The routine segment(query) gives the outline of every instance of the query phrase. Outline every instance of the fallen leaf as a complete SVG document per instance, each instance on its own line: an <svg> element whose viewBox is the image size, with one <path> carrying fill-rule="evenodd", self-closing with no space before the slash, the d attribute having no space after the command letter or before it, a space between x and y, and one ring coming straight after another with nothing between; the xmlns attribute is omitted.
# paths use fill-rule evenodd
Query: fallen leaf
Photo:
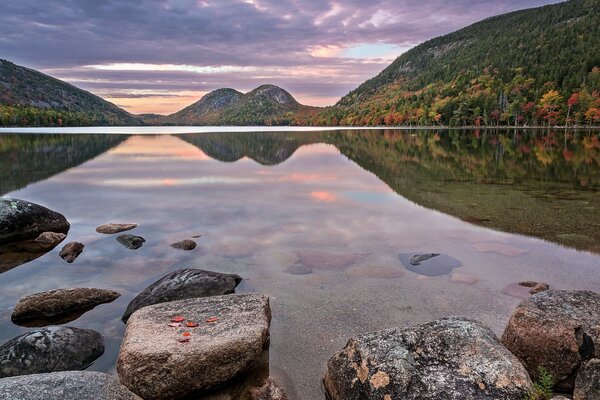
<svg viewBox="0 0 600 400"><path fill-rule="evenodd" d="M188 327L195 328L193 327L197 327L200 325L197 322L189 321L185 324Z"/></svg>
<svg viewBox="0 0 600 400"><path fill-rule="evenodd" d="M214 316L209 318L205 321L208 323L214 323L218 321L218 317L217 317Z"/></svg>
<svg viewBox="0 0 600 400"><path fill-rule="evenodd" d="M183 336L186 337L190 337L191 335L191 333L189 332L183 332Z"/></svg>
<svg viewBox="0 0 600 400"><path fill-rule="evenodd" d="M176 340L181 343L186 343L190 341L190 338L180 338Z"/></svg>
<svg viewBox="0 0 600 400"><path fill-rule="evenodd" d="M168 325L169 327L173 327L178 328L176 327L181 327L181 324L179 323L169 323Z"/></svg>
<svg viewBox="0 0 600 400"><path fill-rule="evenodd" d="M171 318L171 322L181 322L185 320L185 318L181 316L176 316Z"/></svg>

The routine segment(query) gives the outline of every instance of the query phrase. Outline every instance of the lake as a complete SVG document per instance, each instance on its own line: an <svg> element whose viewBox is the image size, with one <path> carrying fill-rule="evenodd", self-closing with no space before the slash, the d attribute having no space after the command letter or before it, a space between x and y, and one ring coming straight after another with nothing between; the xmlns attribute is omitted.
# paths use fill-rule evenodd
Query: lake
<svg viewBox="0 0 600 400"><path fill-rule="evenodd" d="M107 350L89 369L112 372L124 330L120 317L129 301L145 287L170 271L187 266L242 275L244 279L236 292L269 294L273 313L270 353L270 372L284 385L291 399L323 399L321 381L327 360L357 333L417 323L448 315L466 316L482 321L500 335L512 310L526 293L515 284L522 281L548 282L554 288L600 291L600 132L539 130L397 130L369 129L287 132L264 131L196 133L164 127L145 132L133 127L126 131L74 129L72 134L0 133L0 195L34 201L64 214L72 225L66 241L86 243L84 253L71 265L58 258L60 247L26 264L0 267L0 343L28 330L11 323L12 308L23 295L61 287L95 287L115 289L123 294L116 302L99 306L68 325L96 329L106 338ZM138 250L125 249L110 236L95 233L96 226L110 222L139 223L132 233L143 236L147 242ZM414 268L406 258L415 253L438 253L456 263L452 270ZM197 249L187 252L171 248L169 243L199 235Z"/></svg>

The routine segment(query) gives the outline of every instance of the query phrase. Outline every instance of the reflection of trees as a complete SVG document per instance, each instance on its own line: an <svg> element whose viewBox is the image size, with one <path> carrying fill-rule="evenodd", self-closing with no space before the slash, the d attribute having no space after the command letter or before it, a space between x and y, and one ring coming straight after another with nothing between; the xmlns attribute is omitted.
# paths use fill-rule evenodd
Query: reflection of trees
<svg viewBox="0 0 600 400"><path fill-rule="evenodd" d="M121 135L42 135L17 134L13 135L0 135L0 195L22 188L31 183L45 179L80 164L105 152L125 140L127 136Z"/></svg>
<svg viewBox="0 0 600 400"><path fill-rule="evenodd" d="M318 141L319 136L311 133L276 133L268 132L262 133L250 132L242 133L189 134L179 136L184 140L198 147L206 154L212 158L220 161L231 162L247 157L263 165L276 165L286 160L302 145Z"/></svg>
<svg viewBox="0 0 600 400"><path fill-rule="evenodd" d="M328 142L336 145L340 151L361 166L375 174L399 194L421 205L479 224L509 232L531 235L578 248L600 252L600 195L600 144L597 134L584 133L534 132L451 131L442 133L418 131L403 132L393 131L347 131L328 134Z"/></svg>

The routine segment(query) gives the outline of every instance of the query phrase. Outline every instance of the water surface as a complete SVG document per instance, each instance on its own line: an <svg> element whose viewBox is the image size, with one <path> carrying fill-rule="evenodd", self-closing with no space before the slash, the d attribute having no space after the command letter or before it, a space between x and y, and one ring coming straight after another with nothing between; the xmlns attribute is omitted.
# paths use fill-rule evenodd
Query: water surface
<svg viewBox="0 0 600 400"><path fill-rule="evenodd" d="M78 135L0 134L0 194L40 203L64 214L72 225L67 240L86 243L84 253L71 265L58 258L59 249L0 274L0 343L28 330L9 322L13 306L23 295L61 287L98 287L118 290L124 295L114 303L99 306L68 325L97 329L107 338L107 351L90 369L112 372L124 327L119 319L128 302L142 289L166 273L186 266L239 274L245 278L237 292L261 292L270 296L273 310L270 358L271 371L285 386L293 399L322 399L321 380L327 359L357 333L417 323L452 314L479 319L500 334L519 298L505 294L507 285L526 280L544 281L557 288L600 290L600 145L598 132L508 131L403 131L369 130L309 132L258 132L158 135L111 135L87 134ZM96 234L95 227L106 222L135 222L141 226L132 232L147 238L143 247L134 251L120 246L112 236ZM403 256L415 253L438 253L454 262L451 269L434 267L421 271ZM168 244L200 234L196 251L175 251Z"/></svg>

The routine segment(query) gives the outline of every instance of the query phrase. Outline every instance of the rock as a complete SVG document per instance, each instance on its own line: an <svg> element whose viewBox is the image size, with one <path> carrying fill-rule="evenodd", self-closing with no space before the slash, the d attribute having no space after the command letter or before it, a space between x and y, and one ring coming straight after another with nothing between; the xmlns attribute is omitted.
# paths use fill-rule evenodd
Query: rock
<svg viewBox="0 0 600 400"><path fill-rule="evenodd" d="M393 279L402 277L406 273L398 267L373 266L355 266L357 267L352 267L345 271L347 275L353 278L359 278L382 279Z"/></svg>
<svg viewBox="0 0 600 400"><path fill-rule="evenodd" d="M145 243L145 239L142 237L134 235L129 234L125 234L117 237L116 240L125 247L133 250L138 249Z"/></svg>
<svg viewBox="0 0 600 400"><path fill-rule="evenodd" d="M63 247L59 254L60 257L67 262L70 263L74 262L76 258L80 255L84 248L84 244L77 242L70 242Z"/></svg>
<svg viewBox="0 0 600 400"><path fill-rule="evenodd" d="M171 244L171 247L181 250L187 250L187 251L195 249L197 245L195 241L191 240L184 240Z"/></svg>
<svg viewBox="0 0 600 400"><path fill-rule="evenodd" d="M548 290L532 296L518 305L511 317L502 337L502 343L523 362L532 377L537 378L539 365L543 367L553 376L556 383L555 388L567 392L573 392L576 373L583 361L600 356L600 294L589 291L570 291Z"/></svg>
<svg viewBox="0 0 600 400"><path fill-rule="evenodd" d="M36 329L16 337L0 346L0 378L15 376L67 370L83 370L104 353L104 341L101 334L92 330L67 327L49 327Z"/></svg>
<svg viewBox="0 0 600 400"><path fill-rule="evenodd" d="M182 300L148 306L135 312L129 320L117 362L117 370L122 383L145 400L162 399L175 399L199 393L225 383L245 371L258 360L269 339L269 328L271 315L268 297L260 295L226 295ZM168 326L170 319L178 314L192 321L198 321L201 325L197 328L177 328ZM188 342L181 343L183 330L189 332ZM219 319L214 323L203 322L214 316Z"/></svg>
<svg viewBox="0 0 600 400"><path fill-rule="evenodd" d="M332 400L348 400L371 399L385 400L394 399L412 400L443 399L451 400L488 399L522 400L532 384L526 370L516 357L503 347L490 329L476 322L456 317L438 319L418 326L393 329L360 335L350 340L347 346L329 360L324 381L325 387Z"/></svg>
<svg viewBox="0 0 600 400"><path fill-rule="evenodd" d="M462 266L461 262L449 256L443 254L429 253L422 254L416 253L410 253L406 254L400 254L399 257L402 264L409 270L423 276L439 276L449 274L453 269Z"/></svg>
<svg viewBox="0 0 600 400"><path fill-rule="evenodd" d="M12 314L12 321L18 324L30 321L39 321L41 326L54 322L57 322L52 319L57 319L64 323L72 320L64 321L63 316L79 311L88 311L96 306L100 304L112 302L120 296L120 293L111 290L90 288L73 288L69 289L59 289L38 293L23 297L17 304ZM77 317L83 313L78 313Z"/></svg>
<svg viewBox="0 0 600 400"><path fill-rule="evenodd" d="M113 234L131 230L137 227L139 225L135 224L122 224L108 223L110 224L105 224L100 226L96 228L96 232L104 234Z"/></svg>
<svg viewBox="0 0 600 400"><path fill-rule="evenodd" d="M249 395L250 400L289 400L284 390L280 388L276 382L272 378L268 378L266 383L262 386L260 388L252 389Z"/></svg>
<svg viewBox="0 0 600 400"><path fill-rule="evenodd" d="M0 399L15 400L143 400L131 392L113 377L105 373L86 371L65 371L59 372L37 374L0 379Z"/></svg>
<svg viewBox="0 0 600 400"><path fill-rule="evenodd" d="M286 272L293 275L307 275L313 273L312 269L302 264L294 264L286 269L285 272Z"/></svg>
<svg viewBox="0 0 600 400"><path fill-rule="evenodd" d="M536 294L541 292L546 291L550 289L549 285L546 283L538 283L528 292L531 294Z"/></svg>
<svg viewBox="0 0 600 400"><path fill-rule="evenodd" d="M588 361L581 366L576 377L573 400L595 400L600 399L600 359L595 358Z"/></svg>
<svg viewBox="0 0 600 400"><path fill-rule="evenodd" d="M479 282L479 279L468 273L464 272L461 272L453 271L450 277L450 281L453 283L456 283L469 285L473 285L478 282Z"/></svg>
<svg viewBox="0 0 600 400"><path fill-rule="evenodd" d="M198 269L181 269L166 275L146 288L133 299L129 304L122 318L125 323L133 312L143 307L159 303L167 302L192 298L198 298L211 296L224 295L234 293L236 288L243 279L238 275L232 274L226 274Z"/></svg>
<svg viewBox="0 0 600 400"><path fill-rule="evenodd" d="M68 233L70 226L65 217L61 214L37 204L22 200L7 198L0 198L0 244L6 243L19 240L34 238L45 232Z"/></svg>
<svg viewBox="0 0 600 400"><path fill-rule="evenodd" d="M44 232L32 241L26 242L28 241L22 242L22 247L27 251L32 253L41 252L47 252L53 249L65 239L66 235L62 233L52 232Z"/></svg>
<svg viewBox="0 0 600 400"><path fill-rule="evenodd" d="M303 250L296 253L301 264L312 270L330 270L335 271L344 270L363 258L363 255L358 254L336 253L326 252L314 250Z"/></svg>
<svg viewBox="0 0 600 400"><path fill-rule="evenodd" d="M45 232L32 239L28 239L11 242L0 246L0 273L5 272L20 265L24 264L40 257L58 245L67 236L62 233L49 232Z"/></svg>
<svg viewBox="0 0 600 400"><path fill-rule="evenodd" d="M477 242L472 245L474 249L480 252L491 252L500 254L506 256L512 257L520 255L528 252L522 249L501 243L491 242Z"/></svg>

